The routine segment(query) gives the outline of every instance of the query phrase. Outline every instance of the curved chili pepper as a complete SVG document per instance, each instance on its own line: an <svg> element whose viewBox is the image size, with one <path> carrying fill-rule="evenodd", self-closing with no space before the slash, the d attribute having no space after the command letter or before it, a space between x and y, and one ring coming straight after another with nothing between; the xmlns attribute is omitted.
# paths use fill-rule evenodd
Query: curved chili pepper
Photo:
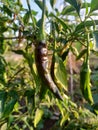
<svg viewBox="0 0 98 130"><path fill-rule="evenodd" d="M89 65L86 63L85 62L82 66L82 68L80 72L80 87L82 91L82 93L85 99L91 104L93 104L93 99L91 91L90 82L90 71L91 73Z"/></svg>
<svg viewBox="0 0 98 130"><path fill-rule="evenodd" d="M43 42L38 42L40 43L36 46L35 50L35 54L36 66L39 74L42 80L46 85L47 83L47 85L49 88L58 99L63 100L61 95L59 91L52 78L49 71L48 64L48 55L47 57L48 51L47 50L46 43L42 41Z"/></svg>

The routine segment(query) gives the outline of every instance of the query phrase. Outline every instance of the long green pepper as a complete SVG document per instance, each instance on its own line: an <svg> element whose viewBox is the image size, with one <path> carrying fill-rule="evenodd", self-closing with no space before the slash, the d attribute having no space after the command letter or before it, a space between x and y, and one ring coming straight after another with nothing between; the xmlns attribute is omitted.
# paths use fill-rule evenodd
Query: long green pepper
<svg viewBox="0 0 98 130"><path fill-rule="evenodd" d="M90 79L90 75L91 71L88 63L86 62L84 62L81 69L80 74L80 88L85 99L91 104L93 104L93 99L91 91Z"/></svg>

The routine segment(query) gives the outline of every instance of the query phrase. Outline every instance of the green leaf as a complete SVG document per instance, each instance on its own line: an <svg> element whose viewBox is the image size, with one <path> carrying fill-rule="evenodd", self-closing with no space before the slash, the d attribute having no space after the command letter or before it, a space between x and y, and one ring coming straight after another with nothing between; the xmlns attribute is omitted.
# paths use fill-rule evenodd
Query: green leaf
<svg viewBox="0 0 98 130"><path fill-rule="evenodd" d="M64 15L68 14L71 15L71 12L72 14L74 10L75 12L75 8L71 5L68 6L62 10L61 14ZM90 3L82 3L81 7L82 9L85 8L90 7Z"/></svg>
<svg viewBox="0 0 98 130"><path fill-rule="evenodd" d="M34 0L34 1L42 11L43 8L43 4L42 1L38 0ZM45 9L46 17L48 13L47 7Z"/></svg>
<svg viewBox="0 0 98 130"><path fill-rule="evenodd" d="M89 43L90 49L93 49L94 45L93 41L90 41Z"/></svg>
<svg viewBox="0 0 98 130"><path fill-rule="evenodd" d="M4 86L6 82L6 72L5 68L7 63L6 63L5 59L1 56L0 57L0 84L1 82Z"/></svg>
<svg viewBox="0 0 98 130"><path fill-rule="evenodd" d="M31 10L32 14L33 15L35 16L39 13L37 11L33 10Z"/></svg>
<svg viewBox="0 0 98 130"><path fill-rule="evenodd" d="M43 110L38 108L35 113L34 122L34 127L36 128L38 124L40 121L41 119L42 121L42 115L43 117L44 111Z"/></svg>
<svg viewBox="0 0 98 130"><path fill-rule="evenodd" d="M86 52L87 54L87 49L83 49L79 54L76 59L77 60L81 59L85 54Z"/></svg>
<svg viewBox="0 0 98 130"><path fill-rule="evenodd" d="M33 108L35 105L35 90L31 89L32 90L27 90L24 95L27 96L27 100L29 104L31 104ZM28 106L28 108L29 108L29 107ZM32 108L31 107L31 109L32 109Z"/></svg>
<svg viewBox="0 0 98 130"><path fill-rule="evenodd" d="M61 56L61 57L63 61L67 59L66 58L68 55L70 49L68 47Z"/></svg>
<svg viewBox="0 0 98 130"><path fill-rule="evenodd" d="M42 81L41 84L41 86L39 96L41 100L45 98L45 94L46 96L48 89L48 85L46 88L46 83L45 85Z"/></svg>
<svg viewBox="0 0 98 130"><path fill-rule="evenodd" d="M36 0L33 1L38 5L38 6L42 11L43 6L42 1Z"/></svg>
<svg viewBox="0 0 98 130"><path fill-rule="evenodd" d="M65 31L68 29L70 30L69 26L64 22L66 21L63 21L63 20L52 13L51 12L50 16L55 17L58 22L59 23L60 23Z"/></svg>
<svg viewBox="0 0 98 130"><path fill-rule="evenodd" d="M81 30L84 30L85 26L88 27L94 26L94 24L98 25L98 20L93 20L95 21L90 21L82 22L76 26L75 32L81 32Z"/></svg>
<svg viewBox="0 0 98 130"><path fill-rule="evenodd" d="M91 51L94 55L98 56L98 51L95 51L93 48Z"/></svg>
<svg viewBox="0 0 98 130"><path fill-rule="evenodd" d="M86 12L87 15L88 13L88 7L89 7L87 2L85 1L87 0L84 1Z"/></svg>
<svg viewBox="0 0 98 130"><path fill-rule="evenodd" d="M95 0L91 0L91 4L90 13L92 13L94 11L98 10L98 2Z"/></svg>
<svg viewBox="0 0 98 130"><path fill-rule="evenodd" d="M77 56L79 55L79 53L76 47L72 46L71 45L71 50L74 55Z"/></svg>
<svg viewBox="0 0 98 130"><path fill-rule="evenodd" d="M23 22L24 20L24 25L28 24L30 19L30 11L27 11L25 15L24 14Z"/></svg>
<svg viewBox="0 0 98 130"><path fill-rule="evenodd" d="M67 74L66 69L63 63L63 60L59 57L57 53L55 53L53 57L53 59L52 63L53 61L52 65L53 69L52 67L51 72L53 78L55 82L59 88L60 89L62 90L63 88L66 92L67 90Z"/></svg>
<svg viewBox="0 0 98 130"><path fill-rule="evenodd" d="M97 30L93 32L94 42L95 49L98 49L98 30Z"/></svg>
<svg viewBox="0 0 98 130"><path fill-rule="evenodd" d="M4 36L0 37L0 54L3 54L5 49L4 46L4 41L3 37Z"/></svg>
<svg viewBox="0 0 98 130"><path fill-rule="evenodd" d="M2 72L5 71L5 68L7 64L3 56L0 56L0 70L1 68L0 72L1 70Z"/></svg>
<svg viewBox="0 0 98 130"><path fill-rule="evenodd" d="M25 54L26 53L22 50L13 50L11 51L17 54L22 55L24 56Z"/></svg>
<svg viewBox="0 0 98 130"><path fill-rule="evenodd" d="M12 111L14 107L14 105L15 105L17 100L15 99L11 99L6 105L3 112L3 117L5 117L9 116L9 115Z"/></svg>
<svg viewBox="0 0 98 130"><path fill-rule="evenodd" d="M7 98L7 93L6 92L2 90L1 92L0 90L0 119L2 116L5 104L5 102Z"/></svg>
<svg viewBox="0 0 98 130"><path fill-rule="evenodd" d="M8 28L3 26L1 27L0 28L0 33L3 33L7 31L8 29Z"/></svg>
<svg viewBox="0 0 98 130"><path fill-rule="evenodd" d="M69 113L67 111L64 116L62 118L60 124L60 126L63 126L66 121L67 121L69 117Z"/></svg>
<svg viewBox="0 0 98 130"><path fill-rule="evenodd" d="M72 6L68 6L62 10L61 14L64 15L69 14L74 11L75 11L74 7Z"/></svg>
<svg viewBox="0 0 98 130"><path fill-rule="evenodd" d="M79 16L80 10L80 9L82 2L81 0L64 0L73 6L76 10Z"/></svg>
<svg viewBox="0 0 98 130"><path fill-rule="evenodd" d="M5 5L3 5L3 11L7 13L11 18L12 16L12 11Z"/></svg>
<svg viewBox="0 0 98 130"><path fill-rule="evenodd" d="M55 2L56 4L56 0L50 0L50 3L53 9Z"/></svg>
<svg viewBox="0 0 98 130"><path fill-rule="evenodd" d="M10 115L8 118L7 127L5 130L7 130L7 128L9 128L11 125L15 120L13 115Z"/></svg>
<svg viewBox="0 0 98 130"><path fill-rule="evenodd" d="M17 91L13 90L10 90L8 94L8 96L14 98L14 99L18 99L18 95Z"/></svg>
<svg viewBox="0 0 98 130"><path fill-rule="evenodd" d="M95 103L93 106L94 111L98 116L98 103Z"/></svg>

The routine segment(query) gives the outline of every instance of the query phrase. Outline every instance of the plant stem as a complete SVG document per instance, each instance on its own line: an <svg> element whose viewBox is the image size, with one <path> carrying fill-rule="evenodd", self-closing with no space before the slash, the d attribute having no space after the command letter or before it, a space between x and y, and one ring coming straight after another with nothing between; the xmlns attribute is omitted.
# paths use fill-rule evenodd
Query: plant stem
<svg viewBox="0 0 98 130"><path fill-rule="evenodd" d="M45 40L45 12L46 4L46 0L43 0L43 5L42 16L40 29L40 35L39 33L40 37L40 40Z"/></svg>
<svg viewBox="0 0 98 130"><path fill-rule="evenodd" d="M89 56L90 52L89 41L89 32L87 32L87 54L86 59L86 63L89 64Z"/></svg>
<svg viewBox="0 0 98 130"><path fill-rule="evenodd" d="M33 27L35 30L36 26L34 19L32 15L32 13L30 5L30 1L28 0L27 1L28 8L31 16L31 18L33 22Z"/></svg>

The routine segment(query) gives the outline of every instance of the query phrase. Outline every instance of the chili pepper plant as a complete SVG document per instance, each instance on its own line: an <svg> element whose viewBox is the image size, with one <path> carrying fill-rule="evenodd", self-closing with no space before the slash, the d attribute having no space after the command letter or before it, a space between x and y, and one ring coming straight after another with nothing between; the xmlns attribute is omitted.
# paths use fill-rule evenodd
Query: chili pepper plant
<svg viewBox="0 0 98 130"><path fill-rule="evenodd" d="M98 49L97 50L98 43L98 19L97 15L98 7L98 3L96 0L92 0L89 2L85 0L33 0L35 1L29 0L0 0L0 130L55 130L53 129L62 130L97 130L98 128L98 71L97 73L98 67L97 63ZM34 6L38 8L38 10L35 9ZM96 61L93 60L96 58Z"/></svg>

